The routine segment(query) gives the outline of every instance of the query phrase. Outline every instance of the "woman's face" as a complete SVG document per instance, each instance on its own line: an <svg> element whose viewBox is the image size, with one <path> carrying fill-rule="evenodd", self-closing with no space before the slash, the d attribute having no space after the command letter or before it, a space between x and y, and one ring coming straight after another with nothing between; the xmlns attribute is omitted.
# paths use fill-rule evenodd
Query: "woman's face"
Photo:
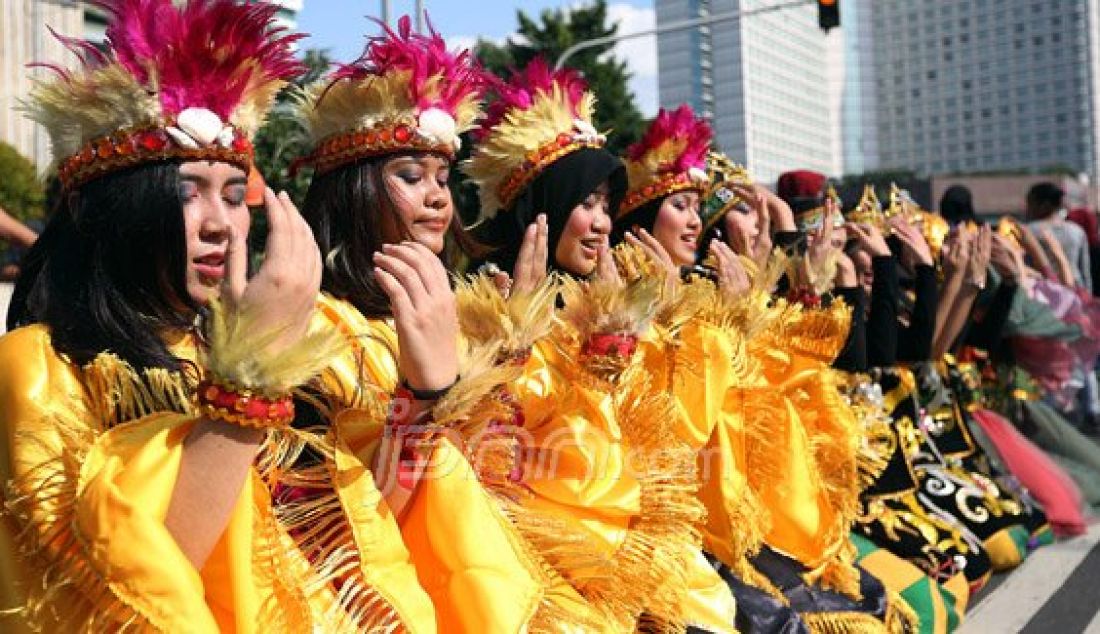
<svg viewBox="0 0 1100 634"><path fill-rule="evenodd" d="M213 297L226 274L226 256L231 232L245 238L248 234L251 217L245 202L247 179L245 172L239 168L223 162L194 161L180 164L180 193L183 209L187 256L186 287L191 300L201 305Z"/></svg>
<svg viewBox="0 0 1100 634"><path fill-rule="evenodd" d="M658 211L652 232L653 237L658 240L668 253L676 265L682 266L694 263L697 246L702 224L699 214L700 195L694 191L681 191L668 195L663 201Z"/></svg>
<svg viewBox="0 0 1100 634"><path fill-rule="evenodd" d="M416 156L399 156L384 162L382 169L383 180L394 206L400 225L387 228L385 239L387 243L400 242L406 234L398 228L403 227L411 239L427 247L435 254L442 253L454 212L452 195L449 187L450 161L437 155L420 155Z"/></svg>
<svg viewBox="0 0 1100 634"><path fill-rule="evenodd" d="M610 201L608 184L606 181L599 186L580 204L571 211L554 252L554 260L558 267L574 275L587 276L595 270L600 251L606 247L611 226L609 211Z"/></svg>
<svg viewBox="0 0 1100 634"><path fill-rule="evenodd" d="M752 256L751 250L760 234L759 221L756 211L746 206L738 205L726 213L723 220L726 237L727 245L740 255Z"/></svg>

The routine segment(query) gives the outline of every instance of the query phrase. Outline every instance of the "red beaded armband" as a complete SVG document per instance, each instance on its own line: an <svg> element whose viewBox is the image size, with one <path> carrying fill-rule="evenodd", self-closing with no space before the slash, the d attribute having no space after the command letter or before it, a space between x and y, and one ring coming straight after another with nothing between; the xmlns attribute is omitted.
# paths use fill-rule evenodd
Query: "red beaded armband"
<svg viewBox="0 0 1100 634"><path fill-rule="evenodd" d="M289 427L294 418L295 411L293 400L289 394L273 398L248 388L240 388L215 379L207 379L200 383L196 392L196 401L201 412L207 417L246 427L264 429Z"/></svg>
<svg viewBox="0 0 1100 634"><path fill-rule="evenodd" d="M581 349L582 356L614 356L628 358L632 356L637 346L637 335L616 333L614 334L598 334L591 336Z"/></svg>
<svg viewBox="0 0 1100 634"><path fill-rule="evenodd" d="M808 288L792 288L788 293L787 299L791 302L795 303L799 303L808 308L817 308L821 306L821 297Z"/></svg>

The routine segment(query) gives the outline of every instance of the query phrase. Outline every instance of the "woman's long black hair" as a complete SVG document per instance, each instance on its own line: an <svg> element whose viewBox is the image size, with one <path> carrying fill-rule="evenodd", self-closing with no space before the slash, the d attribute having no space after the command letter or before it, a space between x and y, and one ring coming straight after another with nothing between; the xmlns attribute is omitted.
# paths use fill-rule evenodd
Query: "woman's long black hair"
<svg viewBox="0 0 1100 634"><path fill-rule="evenodd" d="M366 317L379 317L391 315L388 297L375 281L373 254L387 242L387 235L408 239L408 232L401 224L395 204L384 182L383 165L397 155L393 154L366 159L313 177L302 208L303 216L311 228L325 262L321 289L351 303ZM456 208L451 221L450 239L441 257L451 270L463 252L474 256L480 248L464 231Z"/></svg>
<svg viewBox="0 0 1100 634"><path fill-rule="evenodd" d="M65 197L22 263L22 272L16 284L6 322L9 330L37 322L48 326L54 348L82 366L102 352L111 351L138 369L156 367L178 369L180 365L160 337L166 329L188 328L198 307L191 300L186 287L186 245L178 161L139 166L94 179Z"/></svg>
<svg viewBox="0 0 1100 634"><path fill-rule="evenodd" d="M470 231L488 248L486 259L510 274L513 270L527 228L539 214L547 214L549 266L550 270L559 270L554 261L557 246L572 211L603 183L609 183L609 212L613 218L627 188L625 168L619 158L602 148L582 148L559 159L547 166L517 197L510 210L498 212L494 218L481 223Z"/></svg>

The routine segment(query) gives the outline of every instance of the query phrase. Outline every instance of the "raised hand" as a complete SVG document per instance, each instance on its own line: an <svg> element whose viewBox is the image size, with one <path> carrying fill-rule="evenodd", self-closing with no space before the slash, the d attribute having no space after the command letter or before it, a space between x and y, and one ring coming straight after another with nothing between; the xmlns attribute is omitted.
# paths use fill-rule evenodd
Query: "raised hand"
<svg viewBox="0 0 1100 634"><path fill-rule="evenodd" d="M890 251L886 242L878 228L872 225L853 223L849 222L843 226L848 235L859 243L860 247L873 257L882 257L890 255Z"/></svg>
<svg viewBox="0 0 1100 634"><path fill-rule="evenodd" d="M990 260L992 245L992 226L983 223L975 237L967 265L967 274L971 284L979 288L984 288L988 268Z"/></svg>
<svg viewBox="0 0 1100 634"><path fill-rule="evenodd" d="M536 222L529 225L525 233L513 272L511 292L529 292L538 286L545 278L547 274L548 252L548 222L545 214L538 214Z"/></svg>
<svg viewBox="0 0 1100 634"><path fill-rule="evenodd" d="M890 219L890 226L894 234L900 241L914 264L931 266L934 262L930 248L924 236L918 228L905 219L900 217Z"/></svg>
<svg viewBox="0 0 1100 634"><path fill-rule="evenodd" d="M438 258L427 247L415 242L384 245L383 250L374 254L375 274L380 286L389 298L399 341L398 364L400 373L412 388L423 390L436 390L446 388L455 382L458 370L457 355L458 326L454 294L450 286L447 272Z"/></svg>
<svg viewBox="0 0 1100 634"><path fill-rule="evenodd" d="M269 227L264 260L255 276L249 279L247 275L248 261L247 236L231 231L226 256L226 274L223 280L220 296L230 309L257 315L257 326L261 332L280 332L272 346L285 348L299 341L308 331L320 286L322 271L322 259L311 230L285 191L277 195L268 187L263 198Z"/></svg>
<svg viewBox="0 0 1100 634"><path fill-rule="evenodd" d="M710 243L710 250L716 259L719 286L723 294L731 299L743 294L748 291L751 285L749 278L737 254L725 244L717 239Z"/></svg>
<svg viewBox="0 0 1100 634"><path fill-rule="evenodd" d="M645 229L637 229L637 234L628 231L625 235L625 240L631 245L639 248L656 264L665 272L667 283L671 284L679 282L679 268L662 244Z"/></svg>

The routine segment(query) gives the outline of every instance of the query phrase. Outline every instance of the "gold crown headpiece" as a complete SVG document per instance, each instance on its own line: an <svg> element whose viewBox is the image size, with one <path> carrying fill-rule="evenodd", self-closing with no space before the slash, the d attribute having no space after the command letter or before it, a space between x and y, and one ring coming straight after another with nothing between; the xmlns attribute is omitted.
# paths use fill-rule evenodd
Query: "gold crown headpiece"
<svg viewBox="0 0 1100 634"><path fill-rule="evenodd" d="M752 186L754 182L752 176L744 166L733 162L723 153L712 151L707 154L707 172L709 176L709 185L703 202L701 206L701 215L705 231L709 230L717 222L731 209L738 204L744 202L731 185L741 185Z"/></svg>

